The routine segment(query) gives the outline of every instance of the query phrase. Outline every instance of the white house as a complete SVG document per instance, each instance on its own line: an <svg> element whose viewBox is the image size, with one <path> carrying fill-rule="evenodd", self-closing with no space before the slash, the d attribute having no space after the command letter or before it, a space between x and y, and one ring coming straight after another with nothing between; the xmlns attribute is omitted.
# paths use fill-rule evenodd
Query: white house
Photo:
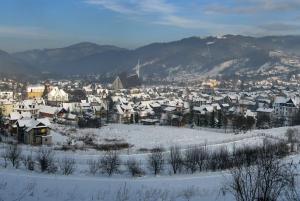
<svg viewBox="0 0 300 201"><path fill-rule="evenodd" d="M67 93L62 89L57 88L59 87L55 87L48 93L47 98L48 102L59 103L67 102L69 101L69 97L68 93Z"/></svg>

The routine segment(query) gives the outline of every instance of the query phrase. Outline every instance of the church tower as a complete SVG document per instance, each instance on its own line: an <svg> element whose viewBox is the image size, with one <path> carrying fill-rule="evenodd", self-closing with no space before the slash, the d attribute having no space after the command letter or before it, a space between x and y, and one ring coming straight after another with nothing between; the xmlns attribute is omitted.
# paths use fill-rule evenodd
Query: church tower
<svg viewBox="0 0 300 201"><path fill-rule="evenodd" d="M140 60L138 60L138 63L136 67L136 73L139 79L140 77Z"/></svg>

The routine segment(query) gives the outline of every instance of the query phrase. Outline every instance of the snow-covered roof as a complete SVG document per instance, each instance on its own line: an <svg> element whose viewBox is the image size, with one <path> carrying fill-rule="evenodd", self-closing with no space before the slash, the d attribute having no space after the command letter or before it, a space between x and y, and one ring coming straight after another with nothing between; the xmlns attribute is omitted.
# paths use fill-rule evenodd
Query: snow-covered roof
<svg viewBox="0 0 300 201"><path fill-rule="evenodd" d="M10 116L10 120L15 121L13 120L18 120L24 118L31 118L32 116L33 115L29 112L21 112L23 113L15 112L11 112L9 116Z"/></svg>
<svg viewBox="0 0 300 201"><path fill-rule="evenodd" d="M164 111L170 112L176 110L176 108L174 107L167 107L163 109L165 110Z"/></svg>
<svg viewBox="0 0 300 201"><path fill-rule="evenodd" d="M43 85L29 85L27 88L27 92L43 92L45 88L45 86Z"/></svg>
<svg viewBox="0 0 300 201"><path fill-rule="evenodd" d="M198 106L194 106L193 109L195 111L197 111L203 113L206 111L209 112L213 112L214 108L212 105L203 105L199 107Z"/></svg>
<svg viewBox="0 0 300 201"><path fill-rule="evenodd" d="M50 125L51 127L51 123L49 119L50 118L40 118L38 119L37 120L37 121L43 123L44 125L49 127Z"/></svg>
<svg viewBox="0 0 300 201"><path fill-rule="evenodd" d="M151 103L150 102L150 106L155 108L156 107L160 107L161 105L159 103L155 102Z"/></svg>
<svg viewBox="0 0 300 201"><path fill-rule="evenodd" d="M281 96L277 96L274 101L275 104L284 103L286 103L287 99L286 98Z"/></svg>
<svg viewBox="0 0 300 201"><path fill-rule="evenodd" d="M62 89L57 88L59 87L55 87L48 93L47 97L48 95L48 100L53 101L67 101L68 99L68 94Z"/></svg>
<svg viewBox="0 0 300 201"><path fill-rule="evenodd" d="M17 120L22 118L22 115L18 112L11 112L9 116L10 116L10 120Z"/></svg>
<svg viewBox="0 0 300 201"><path fill-rule="evenodd" d="M58 112L63 108L59 107L55 107L44 105L42 106L40 106L40 110L39 111L40 113L53 114L53 115Z"/></svg>
<svg viewBox="0 0 300 201"><path fill-rule="evenodd" d="M258 112L271 113L273 112L273 108L259 108L255 111Z"/></svg>
<svg viewBox="0 0 300 201"><path fill-rule="evenodd" d="M116 108L119 114L124 114L124 113L120 105L118 105L120 104L116 105Z"/></svg>
<svg viewBox="0 0 300 201"><path fill-rule="evenodd" d="M212 106L216 108L218 110L222 109L221 108L219 104L217 103L213 103Z"/></svg>
<svg viewBox="0 0 300 201"><path fill-rule="evenodd" d="M256 116L256 114L250 110L247 110L244 115L247 117L247 116L254 117Z"/></svg>

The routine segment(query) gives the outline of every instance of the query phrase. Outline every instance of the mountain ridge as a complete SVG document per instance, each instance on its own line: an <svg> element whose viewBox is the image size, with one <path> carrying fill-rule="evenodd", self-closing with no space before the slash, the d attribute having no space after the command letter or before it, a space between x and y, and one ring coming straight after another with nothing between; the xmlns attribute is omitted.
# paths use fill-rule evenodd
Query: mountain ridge
<svg viewBox="0 0 300 201"><path fill-rule="evenodd" d="M203 38L194 36L175 41L167 42L153 43L134 49L128 49L110 45L101 45L89 42L82 42L60 48L38 49L25 51L9 54L5 54L0 51L0 55L7 57L11 62L15 61L16 65L13 69L22 72L27 72L30 67L37 73L45 72L56 73L65 75L76 74L115 74L124 71L131 72L139 60L141 63L141 72L144 77L165 77L170 76L177 77L183 75L196 74L208 76L220 74L230 74L238 72L257 70L268 63L274 66L281 62L281 58L270 56L271 51L281 51L289 55L300 56L300 36L272 36L256 37L237 35L225 35L221 37L214 37L212 36ZM0 72L4 72L8 65L7 62L3 62L4 59L0 57Z"/></svg>

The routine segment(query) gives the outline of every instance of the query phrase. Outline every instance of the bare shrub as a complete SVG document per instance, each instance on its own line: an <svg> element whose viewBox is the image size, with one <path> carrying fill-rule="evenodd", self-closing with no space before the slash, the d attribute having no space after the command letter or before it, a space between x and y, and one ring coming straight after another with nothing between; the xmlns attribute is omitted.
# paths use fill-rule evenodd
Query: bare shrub
<svg viewBox="0 0 300 201"><path fill-rule="evenodd" d="M126 142L121 143L123 142L117 142L119 143L115 143L101 144L95 144L94 147L96 150L104 151L117 150L128 149L133 146Z"/></svg>
<svg viewBox="0 0 300 201"><path fill-rule="evenodd" d="M26 155L22 157L24 166L25 166L27 170L33 171L35 168L35 160L34 162L33 158L31 154L30 155Z"/></svg>
<svg viewBox="0 0 300 201"><path fill-rule="evenodd" d="M110 151L106 151L104 155L100 160L99 166L102 171L106 173L107 173L110 177L113 173L118 172L121 161L117 152L118 151L108 150Z"/></svg>
<svg viewBox="0 0 300 201"><path fill-rule="evenodd" d="M141 176L144 175L144 171L142 170L140 162L139 162L135 159L131 158L133 159L130 159L126 162L127 168L130 173L133 177Z"/></svg>
<svg viewBox="0 0 300 201"><path fill-rule="evenodd" d="M294 128L290 128L286 131L285 135L287 138L288 143L290 143L291 147L291 152L294 152L295 144L299 143L300 139L300 134L298 129Z"/></svg>
<svg viewBox="0 0 300 201"><path fill-rule="evenodd" d="M215 150L210 153L208 161L208 165L209 169L214 171L219 169L222 170L227 169L232 167L231 159L230 154L226 147L222 147L219 149Z"/></svg>
<svg viewBox="0 0 300 201"><path fill-rule="evenodd" d="M197 156L197 160L196 160L199 171L201 171L205 168L206 162L209 157L209 156L206 145L204 146L195 148L196 150Z"/></svg>
<svg viewBox="0 0 300 201"><path fill-rule="evenodd" d="M59 164L60 169L64 175L69 175L73 173L75 171L76 167L76 163L75 159L69 158L65 158L61 160Z"/></svg>
<svg viewBox="0 0 300 201"><path fill-rule="evenodd" d="M185 151L184 156L184 165L187 171L191 172L192 173L196 172L198 168L198 149L195 147L190 147Z"/></svg>
<svg viewBox="0 0 300 201"><path fill-rule="evenodd" d="M48 173L53 173L57 171L57 167L55 166L54 157L54 153L52 149L50 148L42 147L37 151L36 156L36 160L38 161L40 168L41 172L48 171Z"/></svg>
<svg viewBox="0 0 300 201"><path fill-rule="evenodd" d="M1 153L1 157L2 157L4 162L3 167L6 168L7 168L8 164L8 156L6 152L7 151L5 151Z"/></svg>
<svg viewBox="0 0 300 201"><path fill-rule="evenodd" d="M93 159L89 160L88 159L89 173L93 175L94 175L98 172L99 168L99 165L97 161L95 160L91 160Z"/></svg>
<svg viewBox="0 0 300 201"><path fill-rule="evenodd" d="M244 165L249 166L255 162L257 158L258 149L260 148L256 147L250 147L246 146L242 148L234 148L232 155L232 160L236 167L237 166L242 166Z"/></svg>
<svg viewBox="0 0 300 201"><path fill-rule="evenodd" d="M5 154L4 152L5 158L6 158L10 161L13 167L18 168L21 160L21 155L22 151L20 147L16 144L10 144L12 145L8 145L5 150Z"/></svg>
<svg viewBox="0 0 300 201"><path fill-rule="evenodd" d="M234 196L237 201L276 201L282 199L286 195L291 195L295 190L295 175L294 170L295 166L291 163L285 165L272 154L263 152L258 158L255 165L249 166L240 166L235 168L231 170L231 181L224 186L223 189L226 192L230 192Z"/></svg>
<svg viewBox="0 0 300 201"><path fill-rule="evenodd" d="M160 173L163 169L164 167L164 163L163 148L159 147L152 149L151 152L148 157L148 168L156 175Z"/></svg>
<svg viewBox="0 0 300 201"><path fill-rule="evenodd" d="M182 156L181 154L180 147L178 146L172 146L170 149L170 155L169 153L168 161L172 168L174 174L176 174L176 173L181 171L182 170L183 162Z"/></svg>

